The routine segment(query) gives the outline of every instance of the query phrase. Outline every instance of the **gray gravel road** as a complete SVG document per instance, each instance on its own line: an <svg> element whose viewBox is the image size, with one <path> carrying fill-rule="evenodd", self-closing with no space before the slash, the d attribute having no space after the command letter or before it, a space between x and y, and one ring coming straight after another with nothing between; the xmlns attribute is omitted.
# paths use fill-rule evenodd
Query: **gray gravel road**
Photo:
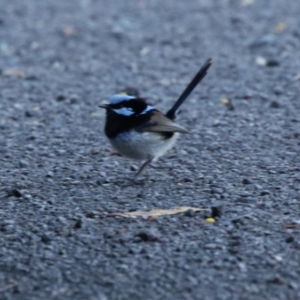
<svg viewBox="0 0 300 300"><path fill-rule="evenodd" d="M260 0L111 1L81 0L67 1L33 0L0 0L0 300L55 299L93 299L97 300L126 299L265 299L300 300L300 165L299 158L300 136L300 0ZM97 107L102 101L126 86L136 87L153 104L165 112L208 57L213 57L213 65L208 75L183 106L178 122L193 134L181 137L175 148L156 164L157 168L149 168L135 186L127 184L138 164L109 154L110 148L103 134L104 112ZM190 206L202 208L220 207L223 215L213 224L206 221L204 212L192 212L150 219L110 217L111 213L160 208L169 209L178 206Z"/></svg>

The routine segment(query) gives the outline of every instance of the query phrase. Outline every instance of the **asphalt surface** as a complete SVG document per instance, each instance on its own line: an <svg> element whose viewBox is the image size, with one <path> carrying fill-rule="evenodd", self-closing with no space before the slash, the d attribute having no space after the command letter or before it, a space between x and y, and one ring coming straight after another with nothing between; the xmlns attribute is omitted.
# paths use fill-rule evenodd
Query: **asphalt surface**
<svg viewBox="0 0 300 300"><path fill-rule="evenodd" d="M116 1L76 0L72 1L0 0L0 299L103 299L300 299L300 164L299 160L300 136L300 58L300 2L292 0L252 1L222 0L150 1ZM104 112L96 106L123 87L132 86L163 111L167 110L208 56L213 58L213 65L205 79L183 106L178 122L193 134L181 137L173 150L145 172L137 184L128 184L139 164L123 158L109 156L110 148L103 133ZM161 208L168 209L185 205L202 208L219 207L223 213L214 224L205 221L205 212L191 212L151 219L111 217L110 213Z"/></svg>

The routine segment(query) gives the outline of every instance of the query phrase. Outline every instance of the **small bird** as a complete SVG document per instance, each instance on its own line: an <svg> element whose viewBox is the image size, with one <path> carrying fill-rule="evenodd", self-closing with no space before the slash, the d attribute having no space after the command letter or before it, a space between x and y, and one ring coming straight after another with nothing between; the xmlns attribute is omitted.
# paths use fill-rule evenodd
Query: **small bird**
<svg viewBox="0 0 300 300"><path fill-rule="evenodd" d="M155 161L161 156L171 149L180 133L185 134L189 133L186 129L174 122L177 110L207 73L207 71L211 65L212 60L208 59L195 76L169 111L165 114L156 109L145 101L145 99L125 93L115 95L110 98L108 104L99 105L99 107L106 109L106 113L105 134L112 145L121 155L132 159L145 161L136 174L134 178L135 180L151 162Z"/></svg>

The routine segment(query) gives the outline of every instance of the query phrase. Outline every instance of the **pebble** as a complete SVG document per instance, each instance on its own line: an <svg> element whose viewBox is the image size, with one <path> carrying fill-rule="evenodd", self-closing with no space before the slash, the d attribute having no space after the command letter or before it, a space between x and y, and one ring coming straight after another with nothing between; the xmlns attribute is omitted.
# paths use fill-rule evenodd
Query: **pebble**
<svg viewBox="0 0 300 300"><path fill-rule="evenodd" d="M187 210L184 214L184 216L190 217L194 217L196 213L195 212L193 209L191 209Z"/></svg>
<svg viewBox="0 0 300 300"><path fill-rule="evenodd" d="M295 239L291 236L290 236L286 238L285 242L288 243L292 243L294 240Z"/></svg>
<svg viewBox="0 0 300 300"><path fill-rule="evenodd" d="M63 101L67 98L66 97L65 95L59 95L56 97L56 101L59 102Z"/></svg>
<svg viewBox="0 0 300 300"><path fill-rule="evenodd" d="M138 170L138 167L134 165L131 165L130 168L130 170L135 172L136 171Z"/></svg>
<svg viewBox="0 0 300 300"><path fill-rule="evenodd" d="M82 228L83 223L81 219L79 219L75 222L74 227L75 229L79 229Z"/></svg>
<svg viewBox="0 0 300 300"><path fill-rule="evenodd" d="M44 234L41 236L41 240L42 242L47 244L51 242L51 239L48 235Z"/></svg>
<svg viewBox="0 0 300 300"><path fill-rule="evenodd" d="M25 149L31 151L35 150L35 147L31 144L29 144L25 146Z"/></svg>
<svg viewBox="0 0 300 300"><path fill-rule="evenodd" d="M250 180L246 178L245 177L242 181L243 184L248 185L246 184L251 184L252 183L251 180Z"/></svg>
<svg viewBox="0 0 300 300"><path fill-rule="evenodd" d="M54 173L51 171L49 171L46 176L46 177L51 178L55 177L54 176Z"/></svg>
<svg viewBox="0 0 300 300"><path fill-rule="evenodd" d="M272 101L270 105L271 108L280 108L280 104L276 101Z"/></svg>
<svg viewBox="0 0 300 300"><path fill-rule="evenodd" d="M69 99L70 97L70 102L71 104L75 104L78 103L79 97L78 95L74 94L70 95Z"/></svg>
<svg viewBox="0 0 300 300"><path fill-rule="evenodd" d="M270 195L270 192L268 191L263 191L259 194L262 196Z"/></svg>
<svg viewBox="0 0 300 300"><path fill-rule="evenodd" d="M19 165L21 168L25 168L29 166L29 165L28 161L24 160L20 160L19 163Z"/></svg>
<svg viewBox="0 0 300 300"><path fill-rule="evenodd" d="M11 189L7 191L7 196L10 197L12 196L18 198L22 197L23 195L21 191L17 189Z"/></svg>
<svg viewBox="0 0 300 300"><path fill-rule="evenodd" d="M154 242L159 240L159 236L158 236L157 232L156 232L153 230L144 230L146 231L141 231L135 235L138 237L143 241L146 242Z"/></svg>

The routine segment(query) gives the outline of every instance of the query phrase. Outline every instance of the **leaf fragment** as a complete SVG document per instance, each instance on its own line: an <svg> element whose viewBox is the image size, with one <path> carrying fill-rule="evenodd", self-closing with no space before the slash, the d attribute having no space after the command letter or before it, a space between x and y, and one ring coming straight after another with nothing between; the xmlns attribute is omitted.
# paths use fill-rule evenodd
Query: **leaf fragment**
<svg viewBox="0 0 300 300"><path fill-rule="evenodd" d="M122 212L118 212L110 214L110 216L119 216L132 218L143 217L149 218L162 216L167 215L172 215L180 213L183 213L189 210L192 210L196 212L201 211L205 211L208 209L194 207L182 206L180 207L176 207L172 209L154 209L150 211L142 211Z"/></svg>
<svg viewBox="0 0 300 300"><path fill-rule="evenodd" d="M279 22L278 24L277 22L276 29L275 27L276 31L281 32L285 30L286 30L287 26L288 25L284 22Z"/></svg>
<svg viewBox="0 0 300 300"><path fill-rule="evenodd" d="M21 78L25 78L26 75L24 71L16 69L7 69L5 70L4 70L2 74L4 75L2 76L12 77Z"/></svg>
<svg viewBox="0 0 300 300"><path fill-rule="evenodd" d="M206 222L211 223L215 223L216 221L216 219L211 217L207 217L209 218L206 218Z"/></svg>

